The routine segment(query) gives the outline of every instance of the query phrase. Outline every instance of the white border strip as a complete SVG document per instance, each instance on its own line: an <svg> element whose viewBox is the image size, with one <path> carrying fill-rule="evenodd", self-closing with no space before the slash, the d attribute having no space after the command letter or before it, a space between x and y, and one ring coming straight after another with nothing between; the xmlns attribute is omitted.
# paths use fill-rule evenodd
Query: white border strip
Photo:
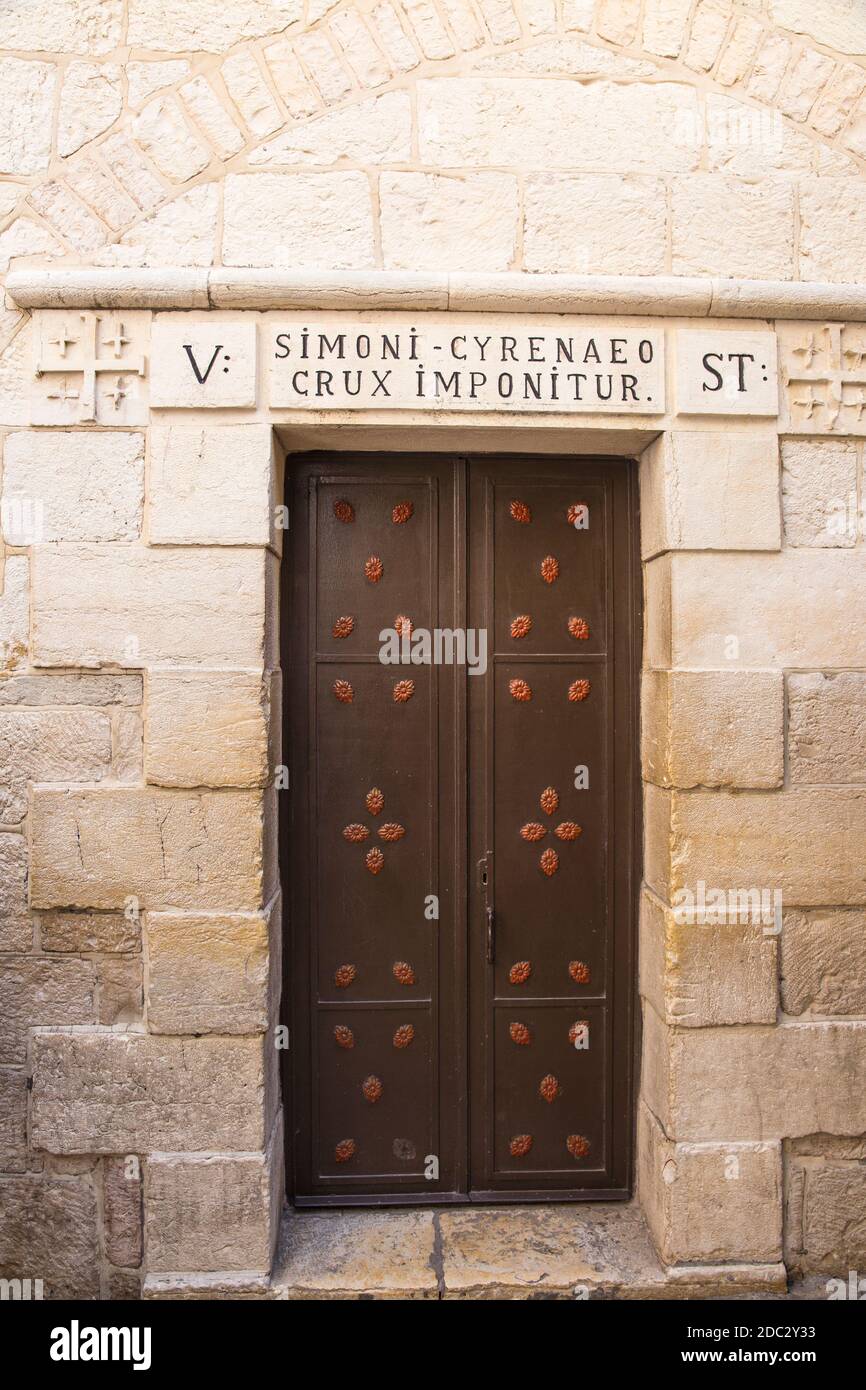
<svg viewBox="0 0 866 1390"><path fill-rule="evenodd" d="M21 308L210 309L454 310L480 312L591 314L707 318L866 320L866 285L704 278L445 273L296 271L241 269L171 269L28 268L11 271L6 282L7 295Z"/></svg>

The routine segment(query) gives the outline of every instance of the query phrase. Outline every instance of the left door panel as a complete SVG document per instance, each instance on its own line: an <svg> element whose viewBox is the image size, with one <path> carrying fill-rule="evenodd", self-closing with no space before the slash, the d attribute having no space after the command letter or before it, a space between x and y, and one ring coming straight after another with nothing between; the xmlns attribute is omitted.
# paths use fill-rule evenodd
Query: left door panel
<svg viewBox="0 0 866 1390"><path fill-rule="evenodd" d="M287 687L290 811L284 825L291 949L294 1199L303 1204L438 1200L464 1192L466 1115L463 930L465 861L463 670L458 666L390 664L382 660L383 632L415 633L463 626L463 472L459 460L371 455L298 457L288 461L292 500L284 602L284 670Z"/></svg>

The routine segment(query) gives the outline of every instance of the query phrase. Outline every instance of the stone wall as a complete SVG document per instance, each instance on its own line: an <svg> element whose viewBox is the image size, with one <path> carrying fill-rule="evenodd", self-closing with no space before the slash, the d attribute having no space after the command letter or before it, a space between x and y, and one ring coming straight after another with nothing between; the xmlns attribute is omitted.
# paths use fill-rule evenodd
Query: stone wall
<svg viewBox="0 0 866 1390"><path fill-rule="evenodd" d="M282 1128L273 1033L280 977L280 900L274 840L280 694L276 641L280 459L254 370L216 410L191 411L159 380L147 307L120 313L121 332L148 363L112 400L97 381L93 418L82 421L79 377L35 378L33 361L61 349L53 316L41 327L9 297L0 311L0 434L2 438L0 584L0 1275L43 1277L50 1295L120 1296L150 1281L224 1273L258 1287L269 1270L282 1188ZM866 283L866 17L856 8L807 0L476 0L328 1L56 0L50 7L11 3L0 18L0 267L193 267L687 275ZM704 421L671 413L649 430L640 463L646 614L643 705L646 846L640 929L644 1048L639 1115L639 1194L663 1259L671 1265L727 1264L841 1273L866 1261L862 1216L866 802L863 471L866 326L778 323L784 382L779 419ZM781 929L677 923L674 894L697 885L782 891Z"/></svg>

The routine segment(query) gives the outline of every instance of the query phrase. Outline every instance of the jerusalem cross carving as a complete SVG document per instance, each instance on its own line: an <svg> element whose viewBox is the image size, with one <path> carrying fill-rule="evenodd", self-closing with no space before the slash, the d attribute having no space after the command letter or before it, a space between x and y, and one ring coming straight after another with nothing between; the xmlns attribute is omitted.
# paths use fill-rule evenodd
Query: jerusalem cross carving
<svg viewBox="0 0 866 1390"><path fill-rule="evenodd" d="M91 311L81 312L44 311L36 316L36 358L34 366L36 381L32 394L31 417L34 424L94 423L127 426L147 423L147 401L145 392L147 336L150 314L142 312L107 314Z"/></svg>
<svg viewBox="0 0 866 1390"><path fill-rule="evenodd" d="M802 434L866 435L866 325L790 323L778 325L784 387L784 413L781 425L783 432Z"/></svg>

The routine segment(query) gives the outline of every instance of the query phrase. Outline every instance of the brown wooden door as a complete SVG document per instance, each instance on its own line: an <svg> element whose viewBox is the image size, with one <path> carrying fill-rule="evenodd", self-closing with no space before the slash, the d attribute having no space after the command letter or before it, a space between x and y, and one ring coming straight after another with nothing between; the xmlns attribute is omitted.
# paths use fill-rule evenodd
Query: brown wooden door
<svg viewBox="0 0 866 1390"><path fill-rule="evenodd" d="M281 819L289 922L286 997L291 1005L290 1195L299 1205L628 1196L630 1171L635 807L635 559L631 474L625 462L315 454L290 462L291 546L284 567L284 661L291 784ZM385 631L405 639L390 655L415 658L408 664L382 662ZM459 663L466 630L469 665Z"/></svg>

